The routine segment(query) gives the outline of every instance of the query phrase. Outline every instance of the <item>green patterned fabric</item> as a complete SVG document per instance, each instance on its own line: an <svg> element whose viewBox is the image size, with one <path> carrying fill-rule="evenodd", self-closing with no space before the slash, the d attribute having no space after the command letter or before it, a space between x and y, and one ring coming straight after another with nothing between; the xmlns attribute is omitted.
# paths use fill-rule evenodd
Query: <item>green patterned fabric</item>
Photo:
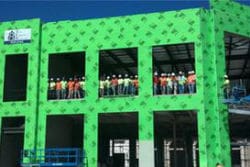
<svg viewBox="0 0 250 167"><path fill-rule="evenodd" d="M0 31L1 35L0 46L0 89L3 90L4 80L5 55L11 54L28 53L28 67L27 100L22 102L0 102L0 117L8 117L25 116L25 131L24 148L28 149L45 147L46 133L46 115L67 114L84 114L84 147L87 153L89 161L89 167L97 167L98 135L98 113L125 112L139 112L139 141L154 141L153 116L154 111L186 111L193 110L197 111L199 144L199 163L201 167L213 167L217 162L221 162L227 167L231 166L229 131L228 124L228 112L226 107L220 100L225 68L224 33L225 31L250 37L250 8L231 1L225 1L211 0L211 9L194 9L117 17L76 21L63 21L41 24L39 19L5 22L0 23ZM152 77L153 73L152 60L152 46L171 44L181 44L184 43L195 43L195 62L197 81L197 93L193 95L153 96L152 87ZM99 50L110 49L129 48L138 47L138 73L140 86L138 97L107 98L99 98L98 93L99 79L98 74L99 62ZM61 53L65 52L85 52L86 64L85 76L86 80L86 96L83 100L47 101L48 73L48 54ZM21 28L32 28L32 43L4 45L3 40L4 30ZM3 91L0 92L0 99L3 99Z"/></svg>

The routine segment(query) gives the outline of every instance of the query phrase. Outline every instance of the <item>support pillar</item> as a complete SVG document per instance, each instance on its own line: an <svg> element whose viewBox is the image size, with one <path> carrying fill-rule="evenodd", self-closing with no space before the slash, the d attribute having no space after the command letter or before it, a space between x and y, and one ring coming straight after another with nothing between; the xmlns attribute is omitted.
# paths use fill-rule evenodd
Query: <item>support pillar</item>
<svg viewBox="0 0 250 167"><path fill-rule="evenodd" d="M84 136L84 147L87 158L88 166L91 167L97 167L98 156L97 152L98 154L98 114L92 113L85 115Z"/></svg>

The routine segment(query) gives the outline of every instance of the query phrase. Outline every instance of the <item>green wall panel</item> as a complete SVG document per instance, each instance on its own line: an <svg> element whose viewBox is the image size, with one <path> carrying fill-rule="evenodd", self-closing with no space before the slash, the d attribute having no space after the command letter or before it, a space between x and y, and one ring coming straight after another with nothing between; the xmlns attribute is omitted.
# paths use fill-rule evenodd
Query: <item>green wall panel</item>
<svg viewBox="0 0 250 167"><path fill-rule="evenodd" d="M35 147L36 127L36 116L38 105L37 107L38 91L37 91L39 80L38 76L39 68L40 44L40 29L41 25L39 19L33 19L31 20L16 21L6 22L0 23L0 32L1 36L0 43L0 91L0 118L7 117L24 116L26 125L25 132L25 139L24 148L33 148ZM13 54L22 54L24 53L28 54L28 60L27 83L27 96L26 101L12 102L3 102L4 73L5 65L5 56ZM12 29L22 29L24 28L31 28L32 32L31 43L20 44L4 45L4 31Z"/></svg>
<svg viewBox="0 0 250 167"><path fill-rule="evenodd" d="M84 147L87 153L90 167L97 167L98 133L98 113L138 112L139 135L139 142L144 141L150 149L154 139L154 133L153 112L158 111L167 111L172 112L193 110L197 112L198 124L199 152L199 160L200 166L205 167L215 166L216 162L222 162L226 166L231 167L230 152L230 144L228 122L228 110L221 100L222 93L221 88L225 71L224 31L239 34L250 37L250 23L249 8L230 1L210 1L212 9L195 9L117 17L79 21L62 21L43 24L40 30L40 20L37 19L0 23L0 32L2 36L5 30L21 28L32 28L32 42L28 44L3 45L3 36L0 40L0 69L4 72L5 54L29 53L28 71L27 100L22 102L0 102L0 117L19 116L25 116L26 120L25 137L25 148L44 148L46 141L46 119L48 115L75 114L84 114ZM153 96L152 89L152 47L158 45L190 43L194 43L195 53L195 66L197 78L197 93L192 95ZM138 59L139 95L135 97L113 98L98 98L99 50L108 49L129 48L138 47ZM61 101L47 100L48 62L49 54L65 52L85 52L86 68L85 74L86 78L86 98L78 100L67 100ZM0 89L3 90L4 73L0 73ZM0 100L4 94L0 91Z"/></svg>

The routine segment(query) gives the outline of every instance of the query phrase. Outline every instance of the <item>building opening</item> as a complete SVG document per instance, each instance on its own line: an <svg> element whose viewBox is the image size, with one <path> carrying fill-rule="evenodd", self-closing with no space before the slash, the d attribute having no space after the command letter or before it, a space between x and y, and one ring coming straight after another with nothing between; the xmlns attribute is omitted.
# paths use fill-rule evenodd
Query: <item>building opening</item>
<svg viewBox="0 0 250 167"><path fill-rule="evenodd" d="M24 101L26 100L27 88L27 79L28 59L28 55L26 54L17 54L13 55L6 55L5 68L4 87L3 101L5 102L10 101Z"/></svg>
<svg viewBox="0 0 250 167"><path fill-rule="evenodd" d="M137 48L127 48L125 49L106 50L102 50L100 51L99 62L99 81L100 79L99 88L99 96L102 97L115 97L130 96L134 96L138 95L138 85L139 87L138 78L138 58Z"/></svg>
<svg viewBox="0 0 250 167"><path fill-rule="evenodd" d="M249 112L248 115L244 114L230 114L229 117L230 132L231 142L231 148L232 166L234 167L238 167L238 166L242 167L246 167L250 166L250 111L247 112Z"/></svg>
<svg viewBox="0 0 250 167"><path fill-rule="evenodd" d="M245 96L249 94L250 92L250 38L245 37L234 34L229 33L225 33L225 43L226 63L225 76L223 76L231 82L227 85L224 91L225 98L230 98L233 96Z"/></svg>
<svg viewBox="0 0 250 167"><path fill-rule="evenodd" d="M228 105L229 113L230 113L229 118L230 131L231 143L231 153L232 163L233 167L239 166L244 167L250 166L250 103L250 42L250 38L226 32L224 41L225 39L226 67L225 71L226 71L223 91L224 97L224 102Z"/></svg>
<svg viewBox="0 0 250 167"><path fill-rule="evenodd" d="M155 166L160 167L198 167L198 149L197 126L197 119L196 112L192 111L169 111L165 112L154 112L154 127L155 139L154 137L155 145Z"/></svg>
<svg viewBox="0 0 250 167"><path fill-rule="evenodd" d="M2 120L1 137L0 156L0 166L3 167L15 167L20 166L20 160L21 150L23 149L24 141L25 118L23 117L3 117Z"/></svg>
<svg viewBox="0 0 250 167"><path fill-rule="evenodd" d="M46 148L83 148L84 140L83 141L84 123L84 116L82 115L52 115L47 117L46 140Z"/></svg>
<svg viewBox="0 0 250 167"><path fill-rule="evenodd" d="M194 43L188 43L184 44L167 45L155 46L153 48L153 95L163 95L184 94L192 94L196 92L196 77L195 72Z"/></svg>
<svg viewBox="0 0 250 167"><path fill-rule="evenodd" d="M84 98L85 96L85 53L83 52L75 52L71 53L49 54L49 63L48 84L48 94L47 96L48 100L53 100L75 99Z"/></svg>
<svg viewBox="0 0 250 167"><path fill-rule="evenodd" d="M98 162L100 166L117 167L138 167L138 139L138 113L111 113L109 114L99 114L99 122L98 145Z"/></svg>

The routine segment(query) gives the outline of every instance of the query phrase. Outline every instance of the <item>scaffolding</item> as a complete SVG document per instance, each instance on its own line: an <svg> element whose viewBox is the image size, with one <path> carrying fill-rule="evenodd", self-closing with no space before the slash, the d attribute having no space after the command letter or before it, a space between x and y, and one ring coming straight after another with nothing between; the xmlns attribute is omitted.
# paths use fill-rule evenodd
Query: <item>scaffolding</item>
<svg viewBox="0 0 250 167"><path fill-rule="evenodd" d="M23 150L21 153L21 163L20 163L22 167L51 167L55 166L72 167L88 167L87 159L86 156L85 152L81 149L77 148L48 148L50 149L45 149Z"/></svg>

